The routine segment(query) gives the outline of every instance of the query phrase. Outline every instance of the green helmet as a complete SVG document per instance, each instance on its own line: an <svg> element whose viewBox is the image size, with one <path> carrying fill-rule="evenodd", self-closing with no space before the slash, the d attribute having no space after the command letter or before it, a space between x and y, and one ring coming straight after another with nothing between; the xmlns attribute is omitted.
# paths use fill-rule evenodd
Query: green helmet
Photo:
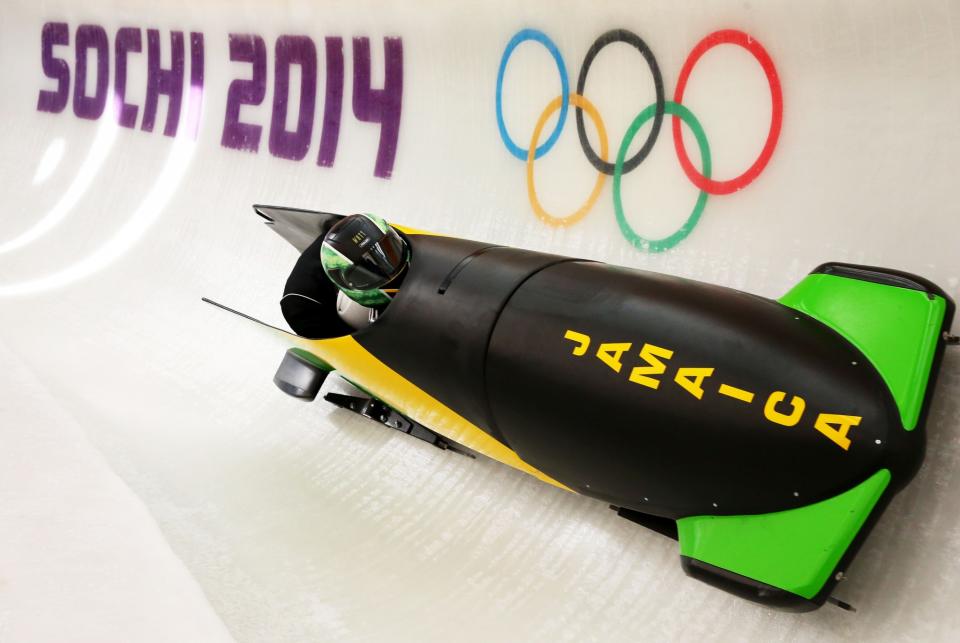
<svg viewBox="0 0 960 643"><path fill-rule="evenodd" d="M350 298L363 306L372 307L389 303L406 269L409 259L409 248L403 238L380 217L372 214L354 214L343 218L327 232L321 246L321 260L324 271L334 284Z"/></svg>

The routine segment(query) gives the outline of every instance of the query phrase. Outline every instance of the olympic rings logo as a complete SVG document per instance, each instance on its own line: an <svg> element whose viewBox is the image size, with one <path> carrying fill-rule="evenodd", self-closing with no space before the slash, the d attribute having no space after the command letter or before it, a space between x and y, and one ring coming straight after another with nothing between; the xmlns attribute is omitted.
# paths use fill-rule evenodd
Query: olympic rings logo
<svg viewBox="0 0 960 643"><path fill-rule="evenodd" d="M689 235L700 219L709 195L724 195L743 189L757 178L767 165L777 144L782 125L783 111L782 89L776 69L769 55L760 43L744 32L733 29L714 31L697 43L682 66L672 101L666 100L662 76L656 59L649 47L636 33L622 29L614 29L599 36L589 49L582 63L575 92L571 94L567 71L562 55L554 42L542 31L524 28L513 36L502 54L496 84L496 116L500 136L508 151L526 164L526 178L528 195L533 211L542 221L555 226L567 226L577 223L592 209L599 197L607 176L613 176L613 202L615 215L622 234L636 249L659 252L673 247ZM706 135L699 121L682 102L691 71L706 52L720 44L732 44L744 48L760 64L769 85L772 104L771 122L763 148L753 164L736 177L725 180L712 179L711 155ZM656 143L665 115L672 116L672 134L675 151L684 173L700 192L692 211L681 227L672 234L659 239L647 239L636 232L626 219L621 196L622 178L641 164ZM615 42L628 43L643 56L652 75L656 94L655 103L641 110L626 130L613 163L608 160L608 141L606 129L597 109L584 95L587 76L594 59L603 48ZM516 47L527 40L544 46L555 61L561 85L561 93L547 105L537 121L528 148L522 148L514 142L507 130L503 118L502 93L505 70ZM534 161L550 151L561 135L570 105L575 108L578 137L583 153L599 174L585 203L573 213L559 216L547 212L540 203L534 181ZM699 148L701 163L700 169L695 168L685 149L681 131L681 121L691 130ZM627 160L626 155L638 131L652 118L652 127L640 150ZM587 138L583 117L585 111L597 130L600 147L598 155ZM559 117L553 130L544 142L539 143L547 121L558 109Z"/></svg>

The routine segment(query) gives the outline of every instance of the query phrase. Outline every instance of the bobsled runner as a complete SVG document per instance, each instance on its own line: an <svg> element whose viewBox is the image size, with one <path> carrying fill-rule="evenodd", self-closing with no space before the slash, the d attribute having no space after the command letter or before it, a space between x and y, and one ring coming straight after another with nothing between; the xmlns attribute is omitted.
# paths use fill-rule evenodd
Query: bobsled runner
<svg viewBox="0 0 960 643"><path fill-rule="evenodd" d="M944 291L926 279L894 270L838 263L820 265L778 301L685 279L560 256L438 235L394 225L409 248L408 274L386 308L354 325L341 313L337 287L324 275L320 257L323 238L341 215L256 205L254 210L301 253L286 284L281 306L293 343L274 378L280 389L294 396L314 400L327 374L336 371L365 395L327 394L327 400L442 448L484 454L560 488L607 502L622 516L678 540L683 569L691 576L756 602L797 611L813 610L827 601L850 607L830 596L866 536L891 499L914 476L924 455L924 426L945 345L957 341L949 333L956 305Z"/></svg>

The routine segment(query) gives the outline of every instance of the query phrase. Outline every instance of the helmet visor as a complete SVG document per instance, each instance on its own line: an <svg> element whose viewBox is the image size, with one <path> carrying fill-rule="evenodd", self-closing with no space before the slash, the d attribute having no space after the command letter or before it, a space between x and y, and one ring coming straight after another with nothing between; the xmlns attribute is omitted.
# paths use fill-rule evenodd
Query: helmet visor
<svg viewBox="0 0 960 643"><path fill-rule="evenodd" d="M382 287L400 273L405 263L404 244L397 234L391 230L375 243L370 245L368 250L355 259L350 267L343 270L342 274L347 286L352 289L363 290Z"/></svg>

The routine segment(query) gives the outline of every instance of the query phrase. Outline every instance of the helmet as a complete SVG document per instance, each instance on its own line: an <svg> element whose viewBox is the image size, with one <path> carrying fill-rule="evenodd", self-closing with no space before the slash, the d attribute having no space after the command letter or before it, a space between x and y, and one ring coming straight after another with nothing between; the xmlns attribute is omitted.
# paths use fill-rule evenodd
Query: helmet
<svg viewBox="0 0 960 643"><path fill-rule="evenodd" d="M391 295L383 289L389 285L396 289L409 261L409 247L402 237L381 218L372 214L354 214L343 218L328 231L323 240L321 250L321 261L325 273L342 292L356 302L368 307L389 303Z"/></svg>

